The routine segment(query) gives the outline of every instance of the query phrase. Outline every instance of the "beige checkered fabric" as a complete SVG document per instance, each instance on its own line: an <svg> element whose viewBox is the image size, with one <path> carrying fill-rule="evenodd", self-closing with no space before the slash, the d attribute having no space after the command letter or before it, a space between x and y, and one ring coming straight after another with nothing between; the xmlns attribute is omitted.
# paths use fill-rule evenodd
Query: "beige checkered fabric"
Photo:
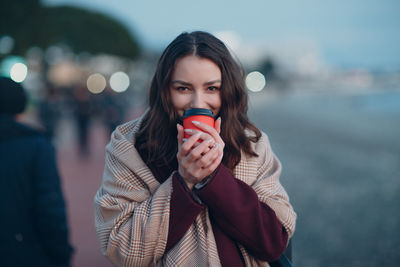
<svg viewBox="0 0 400 267"><path fill-rule="evenodd" d="M106 160L102 184L95 197L95 224L97 233L101 246L102 253L118 266L221 266L207 208L200 213L184 236L168 253L164 253L168 236L171 194L172 190L172 174L162 185L157 181L134 147L134 134L140 125L141 119L137 119L120 126L113 132L110 143L106 146ZM252 157L242 154L242 161L236 166L234 173L235 177L250 185L255 191L261 201L267 204L273 209L291 237L295 228L296 215L289 201L287 194L279 181L281 166L278 160L271 150L267 136L263 134L261 139L254 146L255 150L259 157ZM247 266L269 266L268 263L256 260L240 246L241 251Z"/></svg>

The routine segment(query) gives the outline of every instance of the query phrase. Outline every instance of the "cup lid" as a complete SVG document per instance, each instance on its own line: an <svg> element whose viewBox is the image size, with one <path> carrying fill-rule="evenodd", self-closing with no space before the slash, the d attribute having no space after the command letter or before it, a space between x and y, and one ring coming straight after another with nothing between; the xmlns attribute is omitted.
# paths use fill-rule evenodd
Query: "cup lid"
<svg viewBox="0 0 400 267"><path fill-rule="evenodd" d="M198 108L194 108L185 111L183 117L184 118L191 116L198 115L203 115L208 116L214 118L214 115L212 111L208 109Z"/></svg>

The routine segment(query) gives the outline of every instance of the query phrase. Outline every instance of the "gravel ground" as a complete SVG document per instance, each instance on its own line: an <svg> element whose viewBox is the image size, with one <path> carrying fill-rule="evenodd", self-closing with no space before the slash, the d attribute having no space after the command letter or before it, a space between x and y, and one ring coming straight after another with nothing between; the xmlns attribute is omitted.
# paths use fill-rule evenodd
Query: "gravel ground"
<svg viewBox="0 0 400 267"><path fill-rule="evenodd" d="M250 95L250 105L249 116L254 123L269 135L273 149L283 164L282 183L287 190L298 216L296 232L293 239L293 261L296 266L394 266L400 262L400 234L397 228L400 224L400 91L330 92L329 91L288 95L278 95L265 92Z"/></svg>

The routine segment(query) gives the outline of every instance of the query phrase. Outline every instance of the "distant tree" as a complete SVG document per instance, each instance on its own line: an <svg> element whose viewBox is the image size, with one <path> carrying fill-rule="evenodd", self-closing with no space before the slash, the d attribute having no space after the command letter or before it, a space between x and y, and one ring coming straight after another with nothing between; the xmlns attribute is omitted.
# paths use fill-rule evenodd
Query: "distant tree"
<svg viewBox="0 0 400 267"><path fill-rule="evenodd" d="M41 5L39 0L2 0L0 11L0 35L9 35L14 38L15 42L13 53L23 55L29 47L36 46L40 47L44 49L54 44L58 44L62 43L67 45L75 52L106 53L134 59L140 54L140 47L138 42L127 29L124 25L109 16L96 12L89 11L81 8L68 6L50 7L46 7Z"/></svg>

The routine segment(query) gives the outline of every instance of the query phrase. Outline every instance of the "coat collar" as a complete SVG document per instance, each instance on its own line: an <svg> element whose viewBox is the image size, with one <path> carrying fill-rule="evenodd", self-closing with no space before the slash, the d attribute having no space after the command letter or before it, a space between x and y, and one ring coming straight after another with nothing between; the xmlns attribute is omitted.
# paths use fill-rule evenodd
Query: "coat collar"
<svg viewBox="0 0 400 267"><path fill-rule="evenodd" d="M23 137L32 136L39 136L44 134L40 132L23 124L16 121L13 117L13 116L1 114L0 117L0 141L7 141Z"/></svg>

